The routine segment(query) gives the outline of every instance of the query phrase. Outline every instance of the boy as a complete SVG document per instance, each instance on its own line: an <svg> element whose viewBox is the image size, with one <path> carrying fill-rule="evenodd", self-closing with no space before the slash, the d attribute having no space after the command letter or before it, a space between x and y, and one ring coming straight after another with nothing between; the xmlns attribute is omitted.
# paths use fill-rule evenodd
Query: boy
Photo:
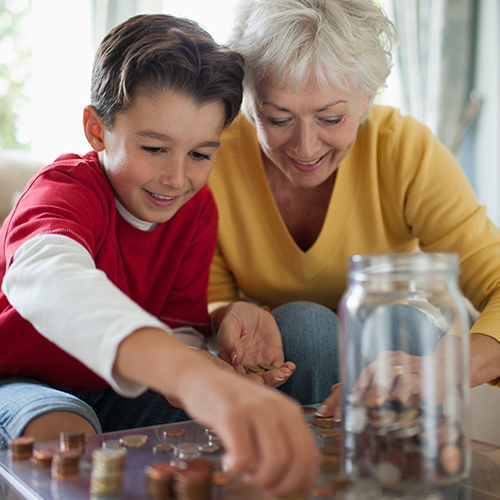
<svg viewBox="0 0 500 500"><path fill-rule="evenodd" d="M189 416L216 430L228 451L224 459L226 467L270 492L306 492L314 476L315 446L296 405L275 392L235 374L233 368L203 349L191 349L175 338L172 328L193 347L204 347L201 332L208 333L206 290L209 265L215 245L217 217L214 201L205 185L212 168L221 132L237 115L241 101L242 60L239 55L215 44L206 32L188 20L161 15L134 17L113 29L103 40L96 56L92 79L91 105L84 110L84 131L93 151L84 156L64 154L32 180L0 230L0 275L3 279L0 308L0 445L5 447L10 439L23 433L41 441L56 439L62 429L83 428L86 434L164 423L188 418L183 411L168 404L166 397L188 411Z"/></svg>

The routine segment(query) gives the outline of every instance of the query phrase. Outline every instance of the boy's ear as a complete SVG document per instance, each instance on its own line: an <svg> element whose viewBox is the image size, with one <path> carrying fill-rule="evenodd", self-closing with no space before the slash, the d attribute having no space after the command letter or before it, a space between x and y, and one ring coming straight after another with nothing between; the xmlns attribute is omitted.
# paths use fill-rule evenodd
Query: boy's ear
<svg viewBox="0 0 500 500"><path fill-rule="evenodd" d="M84 114L83 118L85 135L89 143L95 151L99 152L105 150L104 141L102 135L104 128L100 120L94 107L89 105L84 108Z"/></svg>

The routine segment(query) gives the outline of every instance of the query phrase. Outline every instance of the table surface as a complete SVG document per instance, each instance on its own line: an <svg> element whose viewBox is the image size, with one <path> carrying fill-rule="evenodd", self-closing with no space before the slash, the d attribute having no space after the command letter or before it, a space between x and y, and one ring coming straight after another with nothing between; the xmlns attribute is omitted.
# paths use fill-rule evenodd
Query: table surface
<svg viewBox="0 0 500 500"><path fill-rule="evenodd" d="M50 469L38 469L29 460L13 461L9 458L7 450L0 450L0 500L84 500L91 499L136 500L148 498L145 487L144 467L148 464L175 459L174 451L154 454L154 446L160 443L178 444L191 442L201 444L208 442L207 430L193 421L91 436L86 439L86 451L80 462L80 474L73 479L57 480L51 478ZM473 440L472 445L472 468L470 477L458 484L432 492L406 492L405 494L383 491L377 486L361 483L355 485L341 492L337 492L334 497L323 497L311 495L310 499L333 498L337 500L395 500L400 498L416 500L500 500L500 448ZM143 447L128 449L122 492L111 496L96 496L89 493L92 451L101 447L105 441L114 440L129 434L141 434L147 436L147 440ZM241 483L236 483L230 488L218 486L213 488L213 498L228 500L256 500L261 498L260 492L254 489L244 488ZM321 472L317 478L315 487L330 485L338 472ZM185 435L178 437L165 437L164 430L178 426L185 430ZM218 468L220 455L202 455L215 461ZM49 442L42 445L57 447L58 442ZM316 436L319 446L323 445L324 438ZM313 415L305 415L305 418L312 419Z"/></svg>

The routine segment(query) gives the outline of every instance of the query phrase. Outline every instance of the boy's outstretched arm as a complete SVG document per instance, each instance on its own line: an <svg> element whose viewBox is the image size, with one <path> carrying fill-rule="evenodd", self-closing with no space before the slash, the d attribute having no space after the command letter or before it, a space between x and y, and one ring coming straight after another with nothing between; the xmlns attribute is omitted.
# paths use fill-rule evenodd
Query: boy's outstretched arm
<svg viewBox="0 0 500 500"><path fill-rule="evenodd" d="M311 487L316 471L317 451L314 439L307 428L300 409L291 399L272 389L259 386L234 373L222 369L204 355L186 346L160 329L152 328L141 328L123 340L118 348L114 369L118 375L162 393L169 398L179 400L190 416L216 431L224 443L226 454L222 462L228 469L271 494L300 493L305 495Z"/></svg>

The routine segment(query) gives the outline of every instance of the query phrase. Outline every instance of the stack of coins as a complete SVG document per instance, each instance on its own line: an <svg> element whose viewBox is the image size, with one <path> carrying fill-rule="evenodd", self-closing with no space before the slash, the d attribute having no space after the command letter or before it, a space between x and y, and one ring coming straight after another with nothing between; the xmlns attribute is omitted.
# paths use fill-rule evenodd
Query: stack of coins
<svg viewBox="0 0 500 500"><path fill-rule="evenodd" d="M146 483L146 487L149 497L154 500L167 500L175 498L173 488L173 476L181 469L177 466L164 462L158 462L145 467Z"/></svg>
<svg viewBox="0 0 500 500"><path fill-rule="evenodd" d="M73 450L71 451L59 451L53 455L51 467L51 476L56 479L63 480L77 476L79 472L79 461L81 456L81 452L77 450Z"/></svg>
<svg viewBox="0 0 500 500"><path fill-rule="evenodd" d="M54 453L58 451L53 448L41 448L34 450L33 455L35 465L39 468L49 468L51 465Z"/></svg>
<svg viewBox="0 0 500 500"><path fill-rule="evenodd" d="M92 466L90 482L90 492L97 494L112 494L120 491L122 487L122 478L125 466L125 459L128 452L124 447L118 448L104 448L93 451L92 458Z"/></svg>
<svg viewBox="0 0 500 500"><path fill-rule="evenodd" d="M459 476L464 469L463 434L460 426L450 418L428 407L403 407L399 402L386 401L380 406L358 404L349 404L346 409L346 441L347 453L352 456L362 477L371 477L377 479L380 484L389 486L403 483L428 482L433 483Z"/></svg>
<svg viewBox="0 0 500 500"><path fill-rule="evenodd" d="M208 500L211 498L212 482L212 475L208 470L188 468L177 472L174 477L174 486L175 498L178 500Z"/></svg>
<svg viewBox="0 0 500 500"><path fill-rule="evenodd" d="M81 430L67 430L60 432L60 438L59 442L60 446L60 451L80 451L81 454L83 454L85 450L85 433Z"/></svg>
<svg viewBox="0 0 500 500"><path fill-rule="evenodd" d="M9 444L9 457L13 460L23 460L31 458L33 453L34 439L33 437L19 437L11 440Z"/></svg>

